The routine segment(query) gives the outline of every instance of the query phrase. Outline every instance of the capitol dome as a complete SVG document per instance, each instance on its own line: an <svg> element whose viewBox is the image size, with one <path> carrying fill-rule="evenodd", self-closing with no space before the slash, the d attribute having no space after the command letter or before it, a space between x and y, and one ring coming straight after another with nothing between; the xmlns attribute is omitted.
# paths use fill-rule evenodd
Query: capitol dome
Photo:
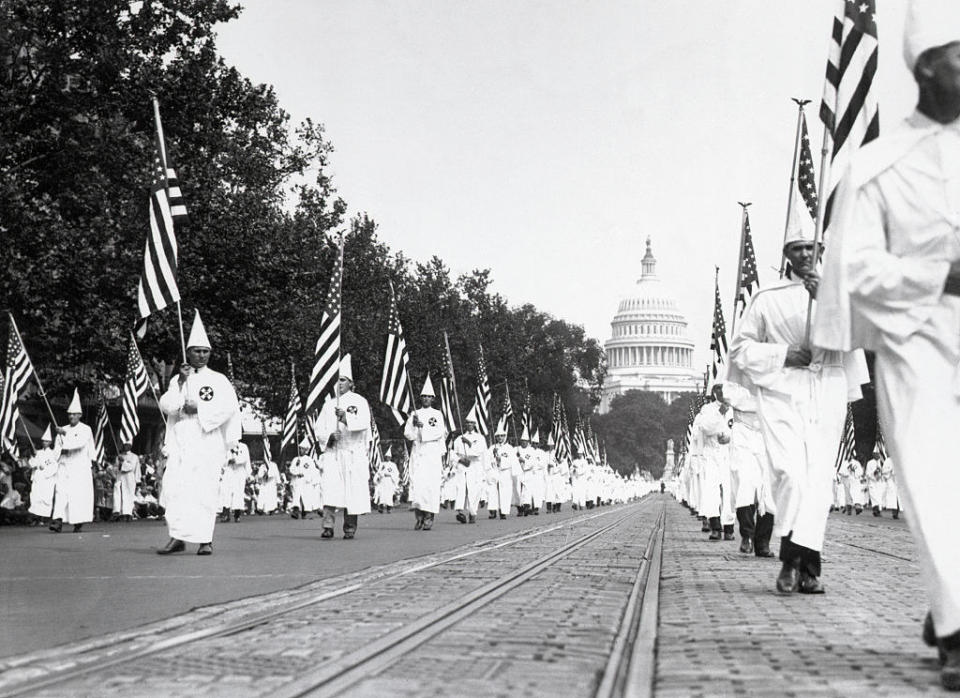
<svg viewBox="0 0 960 698"><path fill-rule="evenodd" d="M604 344L607 361L607 371L600 406L600 413L608 413L612 398L631 390L655 391L669 403L682 394L698 390L699 371L693 367L694 342L688 337L686 317L679 308L668 286L656 273L656 259L652 252L650 237L646 239L646 252L642 260L641 276L627 297L623 298L611 323L612 337Z"/></svg>

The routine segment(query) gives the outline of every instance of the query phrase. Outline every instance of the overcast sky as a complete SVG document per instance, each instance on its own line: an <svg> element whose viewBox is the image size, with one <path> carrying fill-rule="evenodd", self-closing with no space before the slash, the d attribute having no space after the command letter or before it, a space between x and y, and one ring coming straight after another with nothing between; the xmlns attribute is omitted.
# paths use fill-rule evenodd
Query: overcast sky
<svg viewBox="0 0 960 698"><path fill-rule="evenodd" d="M324 124L335 148L329 169L351 213L366 211L378 222L383 240L418 261L439 254L456 273L490 267L497 289L514 304L530 302L606 341L618 302L639 278L645 238L651 235L660 275L670 281L688 318L701 365L707 361L713 298L713 265L720 265L721 296L730 315L740 231L740 201L752 201L751 221L762 281L774 279L783 232L796 114L791 96L807 98L811 138L818 151L822 130L817 116L835 0L616 0L433 0L245 0L241 18L219 28L219 47L225 58L251 80L271 84L295 122L309 117ZM904 0L879 0L881 133L913 108L916 90L901 57Z"/></svg>

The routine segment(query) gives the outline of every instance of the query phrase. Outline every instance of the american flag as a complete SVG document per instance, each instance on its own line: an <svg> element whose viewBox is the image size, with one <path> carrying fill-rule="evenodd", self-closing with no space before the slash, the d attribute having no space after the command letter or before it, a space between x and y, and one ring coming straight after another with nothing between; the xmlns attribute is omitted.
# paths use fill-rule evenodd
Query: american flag
<svg viewBox="0 0 960 698"><path fill-rule="evenodd" d="M265 420L261 420L261 437L262 441L263 457L265 461L272 461L270 442L267 432L266 424Z"/></svg>
<svg viewBox="0 0 960 698"><path fill-rule="evenodd" d="M301 407L301 402L292 365L291 365L291 384L288 405L284 418L283 427L283 432L281 442L281 455L286 446L292 443L296 443L297 437L297 424Z"/></svg>
<svg viewBox="0 0 960 698"><path fill-rule="evenodd" d="M320 452L320 448L315 430L315 422L308 414L304 421L304 429L307 440L309 444L309 455L315 458L319 456Z"/></svg>
<svg viewBox="0 0 960 698"><path fill-rule="evenodd" d="M800 119L801 131L797 178L797 186L812 220L816 221L818 206L818 198L816 184L816 179L808 129L805 114L801 111Z"/></svg>
<svg viewBox="0 0 960 698"><path fill-rule="evenodd" d="M35 374L34 369L24 346L18 329L12 314L8 314L9 320L9 331L3 384L2 401L0 401L0 441L5 449L14 454L19 454L15 437L16 423L20 419L18 403L20 393Z"/></svg>
<svg viewBox="0 0 960 698"><path fill-rule="evenodd" d="M444 417L445 424L448 434L458 430L456 419L459 413L459 408L456 389L456 382L448 336L444 331L444 343L442 365L440 405L441 411Z"/></svg>
<svg viewBox="0 0 960 698"><path fill-rule="evenodd" d="M717 270L717 277L715 277L715 304L712 333L711 338L711 351L713 355L711 372L712 378L716 379L720 371L720 367L724 363L728 348L727 346L726 331L718 285L718 267Z"/></svg>
<svg viewBox="0 0 960 698"><path fill-rule="evenodd" d="M410 382L408 370L409 358L399 317L394 289L391 282L390 289L386 351L380 389L380 400L390 407L398 423L403 424L406 416L413 411L413 401L409 386Z"/></svg>
<svg viewBox="0 0 960 698"><path fill-rule="evenodd" d="M480 346L477 373L476 399L474 408L478 422L478 429L483 436L488 436L490 431L490 414L489 405L491 396L486 367L482 346Z"/></svg>
<svg viewBox="0 0 960 698"><path fill-rule="evenodd" d="M509 388L506 380L504 384L505 390L504 399L501 406L501 413L498 422L497 431L507 432L508 421L511 420L513 415L513 409L509 394Z"/></svg>
<svg viewBox="0 0 960 698"><path fill-rule="evenodd" d="M743 223L743 248L741 252L741 271L737 299L737 308L735 312L736 317L741 317L754 291L759 285L758 270L751 232L748 212L745 209Z"/></svg>
<svg viewBox="0 0 960 698"><path fill-rule="evenodd" d="M844 428L838 450L837 459L835 469L837 472L853 456L855 447L855 437L853 415L850 405L848 404Z"/></svg>
<svg viewBox="0 0 960 698"><path fill-rule="evenodd" d="M383 458L381 450L381 441L380 434L375 420L371 414L371 439L368 450L369 470L372 481L375 476L382 466L383 462Z"/></svg>
<svg viewBox="0 0 960 698"><path fill-rule="evenodd" d="M94 439L94 460L101 465L105 462L106 455L105 450L106 434L110 428L106 406L102 393L99 398L97 411L93 433Z"/></svg>
<svg viewBox="0 0 960 698"><path fill-rule="evenodd" d="M315 362L311 375L305 409L307 415L318 413L325 398L334 395L339 373L341 310L342 278L344 250L344 240L341 236L337 257L332 270L328 294L320 325L320 333L315 350Z"/></svg>
<svg viewBox="0 0 960 698"><path fill-rule="evenodd" d="M187 219L187 211L177 176L166 150L158 109L156 109L156 121L154 179L151 188L149 207L150 232L147 237L144 256L144 265L138 288L138 307L140 318L137 333L141 338L145 333L147 316L181 300L177 282L178 264L178 247L175 234L175 225Z"/></svg>
<svg viewBox="0 0 960 698"><path fill-rule="evenodd" d="M20 455L18 445L15 439L12 443L8 443L5 438L0 440L0 452L7 451L14 459L19 459ZM2 372L0 374L0 395L1 397L4 393L6 383ZM19 408L14 404L14 411L13 415L14 425L19 419Z"/></svg>
<svg viewBox="0 0 960 698"><path fill-rule="evenodd" d="M552 413L552 421L550 438L553 442L554 446L554 456L558 462L563 462L568 458L569 454L566 447L563 430L562 405L558 395L554 394Z"/></svg>
<svg viewBox="0 0 960 698"><path fill-rule="evenodd" d="M878 63L878 41L875 0L837 0L838 10L833 20L824 91L820 109L820 117L832 138L831 165L831 182L827 187L828 192L824 220L824 228L828 225L836 186L847 169L853 152L879 136L879 113L877 93L873 83Z"/></svg>
<svg viewBox="0 0 960 698"><path fill-rule="evenodd" d="M531 398L528 385L525 378L524 385L524 395L520 415L520 429L521 435L525 429L528 431L528 436L531 435L533 428L531 416Z"/></svg>
<svg viewBox="0 0 960 698"><path fill-rule="evenodd" d="M148 374L134 338L131 334L127 358L122 397L121 442L132 444L140 428L140 422L137 410L138 400L147 390L149 383Z"/></svg>
<svg viewBox="0 0 960 698"><path fill-rule="evenodd" d="M582 417L578 408L577 417L572 437L573 443L573 449L579 457L584 458L589 455Z"/></svg>

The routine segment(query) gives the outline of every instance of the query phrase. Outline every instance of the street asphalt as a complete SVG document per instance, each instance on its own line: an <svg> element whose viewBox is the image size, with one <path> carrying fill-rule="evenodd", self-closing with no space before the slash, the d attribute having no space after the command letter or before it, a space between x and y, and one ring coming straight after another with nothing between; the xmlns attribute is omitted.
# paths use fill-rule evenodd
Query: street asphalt
<svg viewBox="0 0 960 698"><path fill-rule="evenodd" d="M338 516L336 538L322 541L320 517L296 521L287 515L243 516L238 523L217 523L212 557L196 556L196 545L187 545L187 552L163 557L154 552L168 540L164 523L156 520L85 524L81 533L52 533L43 527L5 527L0 530L0 628L0 657L15 655L135 627L183 613L197 607L296 587L312 581L435 552L579 515L566 505L561 513L490 521L483 510L476 525L457 524L454 511L442 510L432 531L413 531L413 514L401 508L390 514L372 513L361 517L356 539L344 541Z"/></svg>

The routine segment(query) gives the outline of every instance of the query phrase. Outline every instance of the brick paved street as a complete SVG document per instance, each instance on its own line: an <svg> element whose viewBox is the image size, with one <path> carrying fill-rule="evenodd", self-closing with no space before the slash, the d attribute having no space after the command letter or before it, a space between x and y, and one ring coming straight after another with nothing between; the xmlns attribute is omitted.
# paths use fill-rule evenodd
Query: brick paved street
<svg viewBox="0 0 960 698"><path fill-rule="evenodd" d="M708 542L697 520L671 498L654 494L637 504L531 522L495 538L319 579L302 587L214 605L146 627L140 635L119 634L98 644L80 643L0 663L0 696L5 688L84 661L99 662L180 638L186 631L210 635L121 662L107 669L28 693L41 696L280 696L348 663L373 642L389 644L438 609L453 606L517 570L588 534L598 534L522 583L391 657L389 650L341 690L348 696L595 696L657 516L665 512L653 696L904 696L940 693L935 656L919 639L920 622L926 608L906 521L832 514L829 525L823 575L828 594L819 597L778 595L773 588L780 562L738 553L738 542ZM217 629L252 616L256 621L239 631L218 634ZM293 613L256 617L302 603ZM310 695L331 695L322 688Z"/></svg>
<svg viewBox="0 0 960 698"><path fill-rule="evenodd" d="M710 542L700 531L700 523L679 505L668 507L660 597L656 696L665 698L703 696L904 696L941 692L935 652L921 643L920 630L926 606L913 544L905 520L876 519L867 512L859 517L831 514L826 539L822 579L828 592L823 596L779 595L774 585L780 561L739 554L738 542Z"/></svg>

